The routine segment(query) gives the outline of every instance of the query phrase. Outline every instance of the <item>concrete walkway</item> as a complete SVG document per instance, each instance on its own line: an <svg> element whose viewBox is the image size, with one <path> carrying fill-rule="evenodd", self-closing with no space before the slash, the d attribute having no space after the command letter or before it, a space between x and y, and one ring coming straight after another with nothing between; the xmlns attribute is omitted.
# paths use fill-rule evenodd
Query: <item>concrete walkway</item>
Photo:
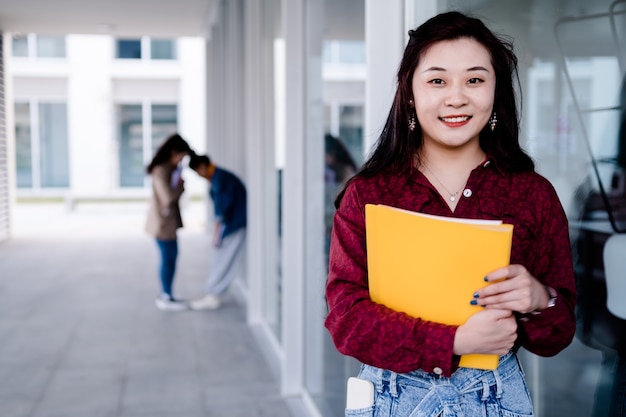
<svg viewBox="0 0 626 417"><path fill-rule="evenodd" d="M231 299L218 311L166 313L155 309L154 299L158 292L156 244L143 231L145 208L144 203L120 204L84 204L69 212L64 205L19 205L14 213L15 227L13 239L0 244L0 417L291 417L295 415L279 395L278 384L264 360L246 323L244 307ZM204 232L203 203L186 204L182 211L187 225L179 236L179 264L175 290L183 298L198 295L205 278L209 238Z"/></svg>

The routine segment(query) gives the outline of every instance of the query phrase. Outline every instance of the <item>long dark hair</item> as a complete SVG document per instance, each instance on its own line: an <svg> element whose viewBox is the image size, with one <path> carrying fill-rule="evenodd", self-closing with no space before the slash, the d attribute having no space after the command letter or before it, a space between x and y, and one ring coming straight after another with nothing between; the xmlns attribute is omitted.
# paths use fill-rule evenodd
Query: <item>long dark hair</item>
<svg viewBox="0 0 626 417"><path fill-rule="evenodd" d="M174 152L181 153L189 153L192 151L188 143L178 134L174 133L167 138L161 145L156 152L151 162L146 168L146 171L149 175L155 167L162 164L169 160Z"/></svg>
<svg viewBox="0 0 626 417"><path fill-rule="evenodd" d="M396 174L409 173L414 167L414 159L423 145L422 130L418 120L413 131L408 129L408 122L415 110L409 103L413 97L412 84L413 74L421 58L430 46L438 42L463 38L473 38L489 51L496 78L494 105L493 109L497 115L497 125L494 131L485 126L479 136L480 147L489 155L494 157L502 169L512 172L533 171L534 165L533 160L519 146L519 120L514 81L520 91L516 56L513 51L512 42L503 36L498 36L488 29L481 20L467 16L458 12L447 12L433 17L414 30L409 31L410 38L404 52L397 76L397 90L386 123L371 155L354 177L372 177L380 173ZM338 196L334 204L338 207L345 191L345 186Z"/></svg>
<svg viewBox="0 0 626 417"><path fill-rule="evenodd" d="M357 171L357 166L349 152L347 148L340 139L332 135L327 133L325 136L325 154L331 156L337 165L350 167L353 171ZM336 167L332 167L333 169Z"/></svg>

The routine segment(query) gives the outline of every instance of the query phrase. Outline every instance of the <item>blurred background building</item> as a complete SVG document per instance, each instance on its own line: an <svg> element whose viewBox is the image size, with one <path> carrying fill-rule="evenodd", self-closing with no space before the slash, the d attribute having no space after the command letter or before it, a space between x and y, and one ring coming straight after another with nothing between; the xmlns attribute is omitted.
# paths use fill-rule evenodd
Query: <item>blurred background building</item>
<svg viewBox="0 0 626 417"><path fill-rule="evenodd" d="M282 395L301 399L310 416L343 416L345 380L359 369L357 361L338 355L324 328L327 244L333 210L331 201L338 185L325 165L325 134L332 134L346 147L357 166L362 163L384 124L395 87L394 77L409 31L438 12L457 9L481 17L493 30L512 36L519 59L523 105L521 137L541 172L553 182L569 216L581 295L580 328L575 343L557 357L547 359L521 354L539 417L562 415L586 417L605 415L600 400L610 393L621 346L623 319L607 311L603 253L604 241L622 232L619 207L625 184L620 157L624 99L619 96L626 65L626 2L622 0L469 0L188 0L86 1L0 0L0 79L0 240L11 238L12 207L21 202L42 199L60 200L69 207L88 199L143 200L150 190L144 167L158 144L170 133L177 130L198 152L208 152L218 163L241 175L249 187L249 233L245 273L236 286L247 309L247 320L281 384ZM187 174L189 196L206 199L204 184Z"/></svg>

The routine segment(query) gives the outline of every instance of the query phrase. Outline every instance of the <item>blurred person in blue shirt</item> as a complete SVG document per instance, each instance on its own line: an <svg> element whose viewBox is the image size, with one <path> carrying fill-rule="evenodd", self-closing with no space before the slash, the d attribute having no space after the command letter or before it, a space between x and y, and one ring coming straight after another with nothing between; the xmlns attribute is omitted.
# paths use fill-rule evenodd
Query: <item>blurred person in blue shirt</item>
<svg viewBox="0 0 626 417"><path fill-rule="evenodd" d="M238 176L227 170L216 166L207 155L198 155L192 152L189 162L189 167L202 177L211 183L209 193L214 205L214 223L209 275L205 288L205 293L203 297L190 302L191 309L196 310L217 309L221 304L221 300L235 278L241 259L245 245L247 218L247 198L245 186Z"/></svg>

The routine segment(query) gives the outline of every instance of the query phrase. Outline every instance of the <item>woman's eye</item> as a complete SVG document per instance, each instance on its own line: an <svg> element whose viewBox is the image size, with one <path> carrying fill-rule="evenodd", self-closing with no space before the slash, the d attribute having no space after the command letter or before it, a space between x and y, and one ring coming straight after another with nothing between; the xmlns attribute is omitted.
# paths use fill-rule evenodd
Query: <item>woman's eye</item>
<svg viewBox="0 0 626 417"><path fill-rule="evenodd" d="M430 81L429 82L429 83L437 85L441 85L445 83L444 82L442 79L434 79Z"/></svg>
<svg viewBox="0 0 626 417"><path fill-rule="evenodd" d="M483 81L482 79L478 78L475 77L468 80L468 83L471 84L475 84L482 83Z"/></svg>

